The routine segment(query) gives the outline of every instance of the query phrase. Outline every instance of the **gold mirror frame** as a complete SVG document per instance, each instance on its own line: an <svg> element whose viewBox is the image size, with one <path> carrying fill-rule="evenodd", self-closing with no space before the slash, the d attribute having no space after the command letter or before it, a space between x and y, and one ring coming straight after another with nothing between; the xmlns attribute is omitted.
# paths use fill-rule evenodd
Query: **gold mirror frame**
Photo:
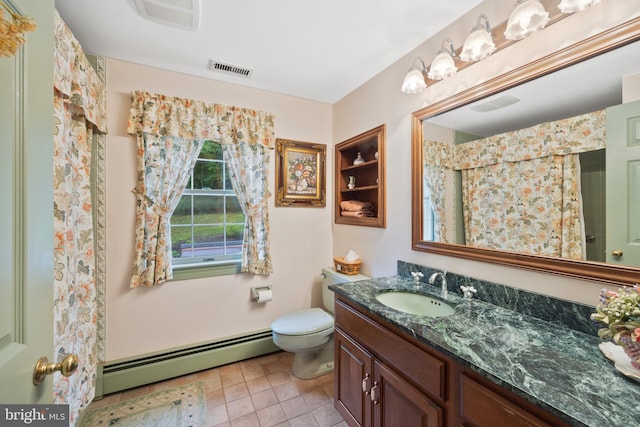
<svg viewBox="0 0 640 427"><path fill-rule="evenodd" d="M640 268L525 254L505 251L475 248L457 244L442 243L422 240L423 232L422 202L423 198L422 177L422 163L423 120L492 95L526 82L635 41L640 40L640 17L638 17L506 73L423 108L412 114L412 249L442 255L527 269L583 279L615 284L632 284L640 282Z"/></svg>

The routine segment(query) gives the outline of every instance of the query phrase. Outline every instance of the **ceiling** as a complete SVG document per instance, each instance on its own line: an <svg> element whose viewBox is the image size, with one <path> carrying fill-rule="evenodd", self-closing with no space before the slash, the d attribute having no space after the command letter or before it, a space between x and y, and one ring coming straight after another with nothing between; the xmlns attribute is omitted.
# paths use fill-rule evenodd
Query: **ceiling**
<svg viewBox="0 0 640 427"><path fill-rule="evenodd" d="M179 28L147 19L136 12L136 0L55 0L56 8L86 52L121 60L327 103L335 103L479 4L482 0L324 0L320 2L297 0L143 0L164 8L200 3L199 29L195 30ZM250 77L233 75L208 69L210 59L253 70Z"/></svg>

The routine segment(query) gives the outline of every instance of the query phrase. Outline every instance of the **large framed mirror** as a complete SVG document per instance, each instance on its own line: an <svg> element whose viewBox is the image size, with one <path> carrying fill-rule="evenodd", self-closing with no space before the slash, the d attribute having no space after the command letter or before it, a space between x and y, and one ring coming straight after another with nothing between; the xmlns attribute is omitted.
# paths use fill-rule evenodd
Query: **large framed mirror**
<svg viewBox="0 0 640 427"><path fill-rule="evenodd" d="M640 73L640 18L636 18L521 67L423 108L413 113L412 122L412 250L427 252L563 275L577 278L617 284L631 284L640 282L640 262L630 261L630 257L611 257L603 255L605 251L613 252L614 248L603 246L603 236L594 237L582 227L583 241L599 240L602 247L597 257L588 258L584 249L582 257L570 257L524 252L496 247L489 248L468 244L464 230L465 224L459 172L452 171L451 182L443 197L447 197L453 213L441 214L442 221L449 221L448 237L444 238L433 232L434 222L429 206L430 191L424 180L430 181L425 168L431 154L425 147L428 141L438 140L438 133L446 134L452 145L513 131L605 109L621 103L622 76ZM577 164L588 170L594 161L597 174L605 169L606 147L598 151L582 153ZM604 179L600 178L598 191L598 197L604 197ZM630 204L627 213L631 215L640 212L640 208ZM633 177L636 194L640 186L640 173ZM634 228L640 222L640 217L628 217ZM526 99L534 94L542 95L541 100ZM568 92L571 86L580 90L578 94ZM545 93L544 86L551 87L555 84L555 89ZM632 244L640 248L640 236ZM610 225L603 225L602 230L608 230ZM496 186L490 191L498 191L500 186ZM475 118L468 116L470 112L475 113ZM581 209L589 209L584 204ZM640 123L637 130L640 135Z"/></svg>

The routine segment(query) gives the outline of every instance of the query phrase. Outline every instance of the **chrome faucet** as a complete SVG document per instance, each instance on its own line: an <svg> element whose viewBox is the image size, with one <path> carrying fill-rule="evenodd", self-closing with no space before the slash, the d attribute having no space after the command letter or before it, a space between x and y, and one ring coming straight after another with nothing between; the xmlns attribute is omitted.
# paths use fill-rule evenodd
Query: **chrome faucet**
<svg viewBox="0 0 640 427"><path fill-rule="evenodd" d="M444 298L447 298L448 294L447 282L446 275L446 271L442 271L444 272L436 272L432 274L429 278L428 282L432 285L435 284L436 279L439 277L441 278L442 287L441 294Z"/></svg>

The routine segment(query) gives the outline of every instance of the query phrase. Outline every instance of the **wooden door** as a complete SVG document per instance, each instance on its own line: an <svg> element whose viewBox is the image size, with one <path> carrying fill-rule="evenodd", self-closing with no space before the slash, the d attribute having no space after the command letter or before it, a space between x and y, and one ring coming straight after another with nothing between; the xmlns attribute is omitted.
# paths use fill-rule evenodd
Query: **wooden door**
<svg viewBox="0 0 640 427"><path fill-rule="evenodd" d="M606 214L607 234L606 263L639 266L640 262L640 101L609 107L606 111L607 122L606 129L607 138L606 159Z"/></svg>
<svg viewBox="0 0 640 427"><path fill-rule="evenodd" d="M27 42L15 57L0 57L0 223L0 402L25 404L52 403L52 384L50 376L38 386L33 385L33 373L36 362L42 355L53 360L53 104L53 42L54 0L10 0L23 13L36 21L37 29L26 35Z"/></svg>
<svg viewBox="0 0 640 427"><path fill-rule="evenodd" d="M334 400L336 408L351 427L371 425L371 409L370 390L373 382L372 355L338 329L335 330L335 363Z"/></svg>
<svg viewBox="0 0 640 427"><path fill-rule="evenodd" d="M371 398L373 405L374 427L394 427L398 426L417 427L443 427L443 410L425 395L377 359L374 363L374 384L371 391Z"/></svg>

